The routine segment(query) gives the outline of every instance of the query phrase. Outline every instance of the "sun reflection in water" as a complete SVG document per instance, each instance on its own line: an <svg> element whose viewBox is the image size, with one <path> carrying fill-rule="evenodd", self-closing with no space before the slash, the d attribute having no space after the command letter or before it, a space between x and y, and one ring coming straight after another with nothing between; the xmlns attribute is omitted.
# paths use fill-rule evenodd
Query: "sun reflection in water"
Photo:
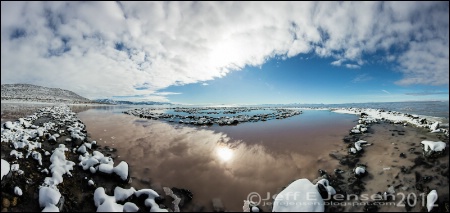
<svg viewBox="0 0 450 213"><path fill-rule="evenodd" d="M216 152L219 158L223 161L228 161L232 159L233 155L233 150L225 146L220 146L216 148Z"/></svg>

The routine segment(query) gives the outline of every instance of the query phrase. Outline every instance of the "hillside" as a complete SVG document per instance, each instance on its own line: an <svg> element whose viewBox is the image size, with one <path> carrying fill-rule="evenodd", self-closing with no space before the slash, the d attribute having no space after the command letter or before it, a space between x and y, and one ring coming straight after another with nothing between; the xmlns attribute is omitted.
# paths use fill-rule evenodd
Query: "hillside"
<svg viewBox="0 0 450 213"><path fill-rule="evenodd" d="M117 100L107 99L96 99L95 102L100 103L106 104L121 105L172 105L171 103L167 102L163 102L145 101L138 102L128 101Z"/></svg>
<svg viewBox="0 0 450 213"><path fill-rule="evenodd" d="M37 102L60 103L93 103L92 101L77 94L71 91L57 88L51 88L40 86L33 85L29 84L1 84L1 101L5 100L25 102Z"/></svg>

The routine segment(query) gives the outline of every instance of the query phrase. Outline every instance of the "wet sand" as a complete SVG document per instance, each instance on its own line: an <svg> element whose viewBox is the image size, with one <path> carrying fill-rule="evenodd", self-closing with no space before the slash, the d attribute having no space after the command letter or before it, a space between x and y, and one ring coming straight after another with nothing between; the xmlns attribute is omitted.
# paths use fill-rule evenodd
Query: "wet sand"
<svg viewBox="0 0 450 213"><path fill-rule="evenodd" d="M431 133L426 129L387 123L382 123L378 124L372 124L370 128L370 133L362 135L360 139L365 140L373 145L363 147L364 151L358 162L366 165L369 175L361 179L366 189L360 193L370 196L380 192L383 193L387 191L389 187L393 186L395 191L392 201L379 205L379 212L406 212L404 201L408 203L408 198L416 198L409 201L410 204L416 204L411 207L410 211L417 212L426 210L426 197L430 190L436 190L441 201L448 201L449 197L448 166L449 156L447 147L445 156L435 159L423 159L430 166L417 164L417 159L423 157L422 148L420 142L424 140L439 141L445 141L448 145L448 139L441 134ZM345 211L355 212L364 210L364 205L345 206ZM416 172L422 177L427 176L432 176L431 182L425 182L420 180L416 180ZM345 166L340 166L340 168L347 171L343 176L347 178L354 176L349 168ZM343 154L347 153L348 147L334 151ZM447 169L447 177L441 172ZM407 172L402 171L402 167L407 169ZM370 200L364 200L365 203ZM422 186L418 187L417 183ZM399 156L403 153L403 157Z"/></svg>

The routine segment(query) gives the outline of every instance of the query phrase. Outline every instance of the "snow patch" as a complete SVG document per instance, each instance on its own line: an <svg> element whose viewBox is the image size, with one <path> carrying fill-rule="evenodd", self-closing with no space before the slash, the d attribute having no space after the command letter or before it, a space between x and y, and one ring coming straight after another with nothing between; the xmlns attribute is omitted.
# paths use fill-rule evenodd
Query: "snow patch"
<svg viewBox="0 0 450 213"><path fill-rule="evenodd" d="M313 185L308 179L299 179L293 182L277 195L273 204L273 212L324 212L324 202L317 188L317 185Z"/></svg>
<svg viewBox="0 0 450 213"><path fill-rule="evenodd" d="M14 193L18 196L22 196L23 193L22 192L21 187L20 189L17 185L14 189Z"/></svg>
<svg viewBox="0 0 450 213"><path fill-rule="evenodd" d="M7 160L1 159L1 181L2 179L2 178L10 172L10 166L9 162L5 161Z"/></svg>
<svg viewBox="0 0 450 213"><path fill-rule="evenodd" d="M11 167L11 169L9 170L14 171L19 171L19 164L12 164Z"/></svg>
<svg viewBox="0 0 450 213"><path fill-rule="evenodd" d="M113 171L118 175L120 176L123 181L127 180L128 176L128 165L125 161L121 161L116 167L114 167Z"/></svg>
<svg viewBox="0 0 450 213"><path fill-rule="evenodd" d="M438 194L437 194L436 190L432 190L427 196L427 209L429 213L433 208L438 198Z"/></svg>
<svg viewBox="0 0 450 213"><path fill-rule="evenodd" d="M446 143L439 141L437 142L424 140L420 143L424 145L424 149L425 151L429 151L430 150L439 152L444 150L446 147Z"/></svg>
<svg viewBox="0 0 450 213"><path fill-rule="evenodd" d="M145 204L146 206L151 208L150 211L151 212L168 212L168 210L166 209L161 209L154 199L157 197L159 197L159 194L153 190L151 189L142 189L140 190L135 192L135 194L138 198L139 197L142 195L147 195L147 199L145 200Z"/></svg>
<svg viewBox="0 0 450 213"><path fill-rule="evenodd" d="M355 174L358 175L364 174L366 171L364 167L359 166L355 168Z"/></svg>
<svg viewBox="0 0 450 213"><path fill-rule="evenodd" d="M59 212L59 208L55 206L59 201L61 197L61 196L60 192L55 189L48 187L41 187L39 191L39 203L41 208L45 207L44 208L45 211L55 211Z"/></svg>

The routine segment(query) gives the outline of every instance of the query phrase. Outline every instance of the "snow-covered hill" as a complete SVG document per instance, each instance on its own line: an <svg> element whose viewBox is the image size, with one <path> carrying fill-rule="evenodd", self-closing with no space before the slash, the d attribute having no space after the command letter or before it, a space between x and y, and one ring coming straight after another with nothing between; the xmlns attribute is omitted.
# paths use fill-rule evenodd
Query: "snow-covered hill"
<svg viewBox="0 0 450 213"><path fill-rule="evenodd" d="M167 102L163 102L145 101L138 102L128 101L117 100L107 99L96 99L95 102L100 103L106 104L121 105L172 105L171 103Z"/></svg>
<svg viewBox="0 0 450 213"><path fill-rule="evenodd" d="M3 101L5 100L23 102L37 102L60 103L67 103L71 104L84 103L93 103L92 101L77 94L71 91L57 88L51 88L33 85L31 84L1 84L1 100Z"/></svg>

